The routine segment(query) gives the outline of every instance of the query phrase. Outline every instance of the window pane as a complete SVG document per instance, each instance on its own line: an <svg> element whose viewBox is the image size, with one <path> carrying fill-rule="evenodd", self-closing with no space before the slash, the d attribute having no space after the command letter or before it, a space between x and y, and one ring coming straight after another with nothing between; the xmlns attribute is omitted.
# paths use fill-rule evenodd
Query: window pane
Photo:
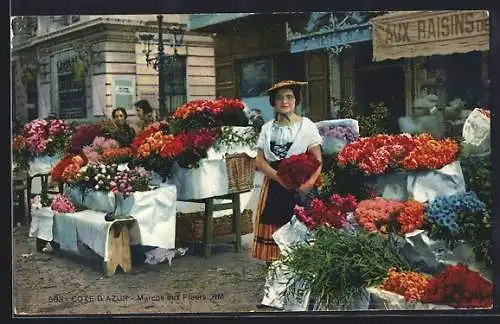
<svg viewBox="0 0 500 324"><path fill-rule="evenodd" d="M75 73L75 69L76 57L63 59L57 63L58 68L59 102L59 118L86 118L85 92L85 84L84 80L76 80L77 77Z"/></svg>

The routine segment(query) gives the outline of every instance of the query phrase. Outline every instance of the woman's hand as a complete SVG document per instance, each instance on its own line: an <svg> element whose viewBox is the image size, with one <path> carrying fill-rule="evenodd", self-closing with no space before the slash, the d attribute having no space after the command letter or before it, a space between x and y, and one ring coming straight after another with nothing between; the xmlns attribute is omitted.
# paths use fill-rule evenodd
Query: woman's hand
<svg viewBox="0 0 500 324"><path fill-rule="evenodd" d="M300 193L305 194L309 192L313 189L314 185L314 183L310 183L310 181L308 181L300 186L297 190Z"/></svg>
<svg viewBox="0 0 500 324"><path fill-rule="evenodd" d="M276 178L276 181L284 188L288 190L292 189L288 186L288 185L283 182L281 178L280 179L278 175Z"/></svg>

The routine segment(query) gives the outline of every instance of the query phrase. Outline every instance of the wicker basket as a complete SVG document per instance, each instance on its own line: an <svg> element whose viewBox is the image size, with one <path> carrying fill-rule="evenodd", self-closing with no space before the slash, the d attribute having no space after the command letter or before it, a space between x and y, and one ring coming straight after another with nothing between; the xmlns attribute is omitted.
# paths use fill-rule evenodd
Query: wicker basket
<svg viewBox="0 0 500 324"><path fill-rule="evenodd" d="M181 243L189 243L203 241L204 221L204 212L196 212L194 213L177 213L176 224L176 242ZM228 235L232 233L232 214L231 214L213 218L213 237ZM253 213L251 209L245 209L241 214L241 218L240 222L242 235L253 232Z"/></svg>
<svg viewBox="0 0 500 324"><path fill-rule="evenodd" d="M226 157L226 162L228 177L228 194L248 191L253 188L254 174L254 159L244 153L237 153L239 154L230 155Z"/></svg>

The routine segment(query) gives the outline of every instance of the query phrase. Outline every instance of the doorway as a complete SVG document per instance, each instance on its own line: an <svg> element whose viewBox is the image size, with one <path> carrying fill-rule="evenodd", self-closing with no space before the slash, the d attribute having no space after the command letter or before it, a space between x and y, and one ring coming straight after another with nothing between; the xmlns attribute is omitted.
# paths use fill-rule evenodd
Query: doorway
<svg viewBox="0 0 500 324"><path fill-rule="evenodd" d="M355 92L356 101L364 108L369 108L371 104L384 103L388 109L389 113L388 122L388 130L390 134L399 133L398 118L405 115L405 75L403 65L397 64L392 65L375 65L357 70L356 69L355 76L356 83Z"/></svg>

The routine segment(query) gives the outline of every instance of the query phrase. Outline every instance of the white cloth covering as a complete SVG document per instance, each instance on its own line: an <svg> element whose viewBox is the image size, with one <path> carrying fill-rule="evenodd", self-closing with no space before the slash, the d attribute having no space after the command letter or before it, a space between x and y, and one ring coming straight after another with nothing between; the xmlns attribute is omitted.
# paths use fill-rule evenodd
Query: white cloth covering
<svg viewBox="0 0 500 324"><path fill-rule="evenodd" d="M403 201L410 199L414 199L421 202L425 202L433 199L440 195L451 195L457 193L466 191L465 182L461 166L459 161L455 161L438 170L434 170L414 172L406 172L390 173L376 177L375 187L378 194L387 199L393 199Z"/></svg>
<svg viewBox="0 0 500 324"><path fill-rule="evenodd" d="M29 176L33 176L37 174L45 174L50 173L53 167L58 163L61 158L61 156L60 155L56 155L52 156L44 155L45 156L40 156L36 157L31 161L29 161Z"/></svg>
<svg viewBox="0 0 500 324"><path fill-rule="evenodd" d="M176 191L176 187L172 185L167 185L150 191L140 192L134 192L133 195L125 199L121 198L117 210L117 215L129 215L135 218L136 222L131 229L131 245L137 244L158 247L166 249L171 249L175 247L176 209L176 202L177 198Z"/></svg>
<svg viewBox="0 0 500 324"><path fill-rule="evenodd" d="M175 186L168 185L148 192L136 192L125 200L119 200L117 214L133 217L136 221L130 231L130 237L131 245L139 244L167 249L175 248L176 204L176 191ZM107 248L106 243L110 225L114 222L106 222L104 218L105 212L90 210L66 214L58 214L50 220L50 209L46 208L35 212L30 230L30 237L37 237L48 241L53 240L60 244L61 249L72 252L78 253L77 241L82 242L104 258L106 258L105 252Z"/></svg>
<svg viewBox="0 0 500 324"><path fill-rule="evenodd" d="M405 301L404 296L388 291L379 288L373 287L366 288L371 296L372 303L371 307L375 309L392 310L439 310L454 309L453 307L446 305L440 305L417 302L418 301Z"/></svg>

